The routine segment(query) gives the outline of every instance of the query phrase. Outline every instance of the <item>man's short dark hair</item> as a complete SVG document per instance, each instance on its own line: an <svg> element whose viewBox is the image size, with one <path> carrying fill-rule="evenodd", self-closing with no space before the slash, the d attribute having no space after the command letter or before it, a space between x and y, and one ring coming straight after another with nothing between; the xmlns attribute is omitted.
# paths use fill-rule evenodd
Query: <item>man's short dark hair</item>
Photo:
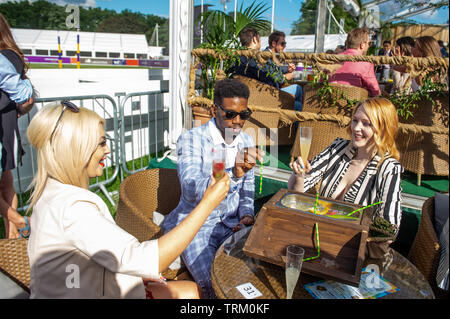
<svg viewBox="0 0 450 319"><path fill-rule="evenodd" d="M285 39L285 33L281 31L276 31L269 35L268 41L269 47L272 47L272 43L274 40L277 44L280 39L280 38L284 37Z"/></svg>
<svg viewBox="0 0 450 319"><path fill-rule="evenodd" d="M391 41L389 40L384 40L383 43L383 45L387 43L390 45L391 45Z"/></svg>
<svg viewBox="0 0 450 319"><path fill-rule="evenodd" d="M244 28L240 33L240 41L243 46L248 47L249 47L254 37L260 37L259 33L256 29L248 27L246 28Z"/></svg>
<svg viewBox="0 0 450 319"><path fill-rule="evenodd" d="M236 79L227 78L223 80L216 82L214 92L214 103L222 106L223 98L232 98L236 97L248 99L250 94L249 90L246 84L243 83Z"/></svg>

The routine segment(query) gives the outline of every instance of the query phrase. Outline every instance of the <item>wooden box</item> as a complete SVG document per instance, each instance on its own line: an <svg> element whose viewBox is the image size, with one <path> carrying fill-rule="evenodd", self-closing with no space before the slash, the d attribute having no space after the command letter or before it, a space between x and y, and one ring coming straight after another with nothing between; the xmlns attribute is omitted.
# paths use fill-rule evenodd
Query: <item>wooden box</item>
<svg viewBox="0 0 450 319"><path fill-rule="evenodd" d="M307 193L299 193L281 188L263 207L259 213L243 249L245 254L284 267L285 263L286 246L293 244L299 245L305 249L305 258L317 256L317 244L314 225L317 221L319 233L320 255L317 259L303 262L302 272L321 278L334 280L355 286L359 285L362 266L364 258L370 216L372 212L371 208L366 209L363 213L355 212L356 218L351 220L328 217L332 215L319 215L313 213L313 208L308 210L308 205L314 205L315 196ZM319 196L319 210L326 211L326 205L331 213L337 211L343 215L347 214L361 207L361 206L341 201L326 199ZM295 200L301 204L294 205Z"/></svg>

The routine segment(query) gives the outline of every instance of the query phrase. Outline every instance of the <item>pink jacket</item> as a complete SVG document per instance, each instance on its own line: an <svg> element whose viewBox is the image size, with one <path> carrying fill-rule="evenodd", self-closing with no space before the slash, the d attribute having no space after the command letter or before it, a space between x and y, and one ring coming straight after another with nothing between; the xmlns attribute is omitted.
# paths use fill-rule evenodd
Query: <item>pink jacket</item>
<svg viewBox="0 0 450 319"><path fill-rule="evenodd" d="M374 72L374 67L372 63L366 62L349 62L347 61L330 77L329 82L360 87L364 88L368 90L370 96L376 96L381 94L380 88ZM360 55L360 52L354 49L348 49L340 54L347 55Z"/></svg>

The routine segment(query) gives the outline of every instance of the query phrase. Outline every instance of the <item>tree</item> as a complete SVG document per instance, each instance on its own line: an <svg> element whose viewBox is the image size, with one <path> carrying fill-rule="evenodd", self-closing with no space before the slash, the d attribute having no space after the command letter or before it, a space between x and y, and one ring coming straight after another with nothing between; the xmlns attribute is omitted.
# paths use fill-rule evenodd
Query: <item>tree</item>
<svg viewBox="0 0 450 319"><path fill-rule="evenodd" d="M299 19L292 24L292 28L291 35L315 34L316 22L317 0L305 0L302 4L300 10L301 15ZM344 18L344 28L346 32L358 26L357 20L347 12L338 4L335 2L332 11L337 21L340 21L341 18ZM330 33L334 33L334 34L339 32L339 28L333 20L330 27Z"/></svg>
<svg viewBox="0 0 450 319"><path fill-rule="evenodd" d="M140 34L144 34L147 29L147 25L143 22L130 15L118 15L106 19L106 20L102 21L100 25L96 28L95 32L123 33Z"/></svg>
<svg viewBox="0 0 450 319"><path fill-rule="evenodd" d="M233 67L239 58L234 50L241 48L239 35L242 30L247 27L251 27L260 30L266 30L270 28L270 22L264 18L264 14L268 9L265 4L253 2L251 5L244 9L242 2L239 9L236 13L236 22L233 17L220 10L208 11L205 12L197 18L201 23L204 34L204 42L198 47L203 48L212 49L221 54L228 57L222 61L218 56L207 55L200 57L201 65L201 76L203 80L203 89L206 96L213 101L216 75L219 70L223 70L227 77L231 75Z"/></svg>
<svg viewBox="0 0 450 319"><path fill-rule="evenodd" d="M113 10L89 7L89 8L80 7L80 30L90 32L134 33L147 35L146 36L148 42L157 22L160 27L168 23L168 19L150 14L147 15L126 10L119 13ZM0 3L0 11L4 16L11 27L16 28L35 29L58 30L67 30L66 21L67 14L65 11L65 6L60 6L54 3L41 0L36 1L24 1ZM159 29L159 42L160 46L168 46L168 26Z"/></svg>

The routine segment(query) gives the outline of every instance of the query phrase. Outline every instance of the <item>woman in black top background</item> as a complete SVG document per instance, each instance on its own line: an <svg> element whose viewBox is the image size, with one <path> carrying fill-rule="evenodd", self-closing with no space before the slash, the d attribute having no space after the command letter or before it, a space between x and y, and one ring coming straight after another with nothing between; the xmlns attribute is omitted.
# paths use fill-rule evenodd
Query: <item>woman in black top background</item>
<svg viewBox="0 0 450 319"><path fill-rule="evenodd" d="M14 187L12 171L10 171L16 167L16 163L21 163L21 158L24 153L21 144L17 118L30 111L34 103L32 86L25 74L28 68L25 63L23 54L15 42L8 24L6 20L0 12L0 51L2 62L0 72L0 123L1 163L2 171L0 181L0 213L2 214L5 226L5 238L28 237L30 230L29 221L28 217L23 217L17 212L18 202Z"/></svg>

